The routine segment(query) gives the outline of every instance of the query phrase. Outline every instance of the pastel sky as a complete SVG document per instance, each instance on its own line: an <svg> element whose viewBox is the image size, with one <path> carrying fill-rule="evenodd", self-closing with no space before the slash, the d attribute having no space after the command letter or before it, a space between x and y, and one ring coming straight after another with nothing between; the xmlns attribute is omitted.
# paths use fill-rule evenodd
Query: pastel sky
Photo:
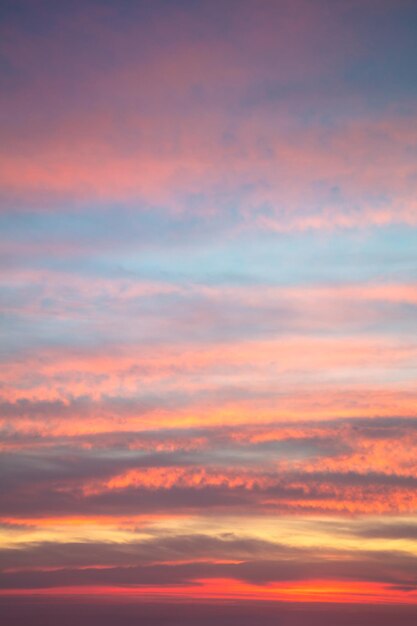
<svg viewBox="0 0 417 626"><path fill-rule="evenodd" d="M327 624L381 626L416 624L417 604L417 8L415 0L7 0L0 8L0 292L1 303L0 394L1 463L0 538L0 608L11 624L27 623L26 606L37 626L73 611L71 623L107 626L145 615L148 624L255 624L264 612L264 624Z"/></svg>

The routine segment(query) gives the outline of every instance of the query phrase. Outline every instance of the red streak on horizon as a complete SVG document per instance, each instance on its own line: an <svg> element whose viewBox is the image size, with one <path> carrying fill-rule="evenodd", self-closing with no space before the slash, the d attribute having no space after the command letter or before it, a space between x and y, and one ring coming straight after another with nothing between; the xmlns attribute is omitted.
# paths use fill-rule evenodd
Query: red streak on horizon
<svg viewBox="0 0 417 626"><path fill-rule="evenodd" d="M214 600L218 601L235 599L239 600L305 602L348 603L367 604L417 604L417 591L403 591L390 588L388 584L350 581L313 580L270 584L259 586L230 579L199 579L188 585L121 587L90 586L80 587L61 587L41 589L20 589L0 590L1 596L64 596L73 595L104 596L108 599L121 597L145 601L151 601L156 598L161 601L168 600L202 602Z"/></svg>

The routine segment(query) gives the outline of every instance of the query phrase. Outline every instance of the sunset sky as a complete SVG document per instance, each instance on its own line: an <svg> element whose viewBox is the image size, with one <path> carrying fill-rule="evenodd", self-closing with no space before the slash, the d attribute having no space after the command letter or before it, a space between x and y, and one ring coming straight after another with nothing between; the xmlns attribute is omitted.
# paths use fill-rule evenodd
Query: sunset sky
<svg viewBox="0 0 417 626"><path fill-rule="evenodd" d="M21 612L30 602L33 626L61 623L66 605L88 608L90 626L123 623L108 616L117 604L128 615L148 615L146 625L243 624L293 625L337 624L378 626L416 623L417 597L417 5L415 0L11 0L0 3L0 211L1 385L0 611L6 611L11 626L28 623ZM184 612L177 619L164 605Z"/></svg>

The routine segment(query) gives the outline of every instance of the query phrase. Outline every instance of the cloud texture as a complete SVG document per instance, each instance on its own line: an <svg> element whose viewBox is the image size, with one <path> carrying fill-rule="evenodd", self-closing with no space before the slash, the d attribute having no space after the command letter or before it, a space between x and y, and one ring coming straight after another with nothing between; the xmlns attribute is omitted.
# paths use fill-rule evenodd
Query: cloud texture
<svg viewBox="0 0 417 626"><path fill-rule="evenodd" d="M0 255L1 340L0 359L1 498L0 505L0 605L14 597L7 623L24 618L25 606L33 605L35 624L72 610L78 624L89 600L91 624L111 623L100 607L102 600L126 613L126 622L148 615L151 624L204 623L240 622L259 610L267 623L301 624L306 610L310 624L335 623L333 604L342 603L337 624L355 612L354 623L409 624L417 603L417 142L416 5L411 1L256 0L153 2L29 2L17 0L1 8ZM380 602L395 606L392 613L370 612ZM72 608L65 608L67 593L79 598Z"/></svg>

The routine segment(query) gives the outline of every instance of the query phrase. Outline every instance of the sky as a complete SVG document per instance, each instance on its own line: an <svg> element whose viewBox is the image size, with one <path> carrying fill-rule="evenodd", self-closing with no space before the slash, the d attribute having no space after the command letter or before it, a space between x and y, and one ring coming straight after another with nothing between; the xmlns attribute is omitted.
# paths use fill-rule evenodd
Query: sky
<svg viewBox="0 0 417 626"><path fill-rule="evenodd" d="M414 625L417 612L417 11L415 0L28 0L3 0L0 11L0 428L1 486L0 513L0 608L11 625L61 623L100 626L146 619L147 626L210 624L269 624Z"/></svg>

